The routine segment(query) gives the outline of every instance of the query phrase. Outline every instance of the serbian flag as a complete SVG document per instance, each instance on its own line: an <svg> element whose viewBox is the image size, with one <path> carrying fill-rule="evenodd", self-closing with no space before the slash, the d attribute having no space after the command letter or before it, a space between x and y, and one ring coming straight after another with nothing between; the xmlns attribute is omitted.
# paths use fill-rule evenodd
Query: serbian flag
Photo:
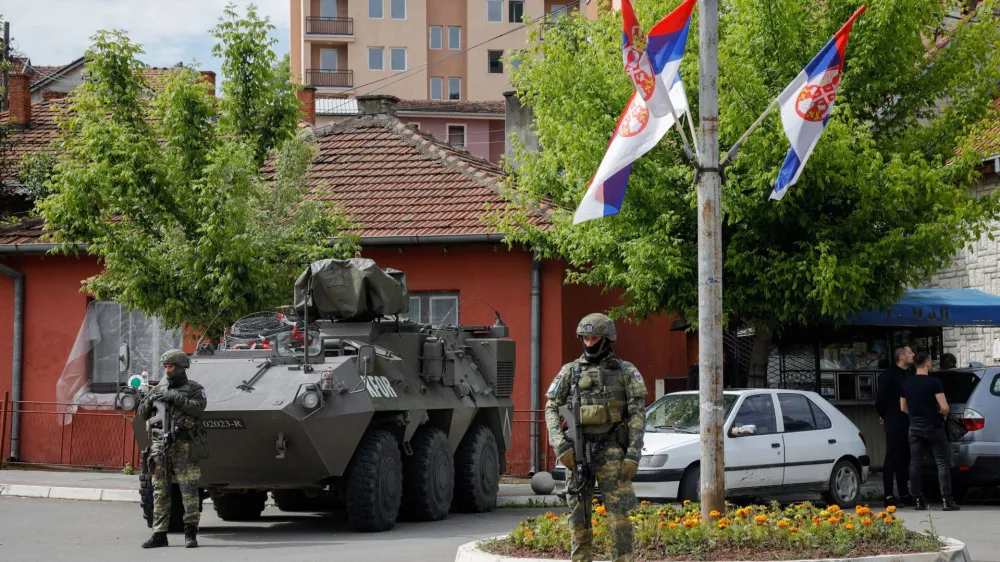
<svg viewBox="0 0 1000 562"><path fill-rule="evenodd" d="M633 92L618 122L607 148L604 158L592 179L584 196L574 216L573 224L605 217L619 213L625 194L632 163L655 146L675 123L671 114L658 118L652 115L638 92ZM672 105L677 112L678 118L688 110L688 103L683 84L677 75L669 92Z"/></svg>
<svg viewBox="0 0 1000 562"><path fill-rule="evenodd" d="M625 44L623 44L626 70L649 109L656 118L671 114L671 107L679 118L681 114L680 108L672 107L672 88L679 73L680 64L685 51L692 11L696 0L686 0L673 11L652 27L646 39L646 47L640 58L631 66L628 44L632 44L634 49L635 40L628 40L630 31L633 37L638 38L642 33L628 0L622 0L622 8Z"/></svg>
<svg viewBox="0 0 1000 562"><path fill-rule="evenodd" d="M791 186L797 181L807 161L824 130L832 110L840 85L841 73L850 31L855 20L867 7L862 5L795 79L777 96L783 128L791 146L779 173L770 200L780 200Z"/></svg>

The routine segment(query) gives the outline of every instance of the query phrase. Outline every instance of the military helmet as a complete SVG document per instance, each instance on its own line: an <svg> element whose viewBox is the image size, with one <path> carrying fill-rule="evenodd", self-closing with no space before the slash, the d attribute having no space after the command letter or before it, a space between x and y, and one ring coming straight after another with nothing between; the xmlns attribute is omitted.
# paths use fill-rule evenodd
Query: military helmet
<svg viewBox="0 0 1000 562"><path fill-rule="evenodd" d="M612 319L605 314L597 313L591 313L582 318L578 325L576 333L578 337L587 336L602 336L607 338L611 342L615 342L617 338L616 328Z"/></svg>
<svg viewBox="0 0 1000 562"><path fill-rule="evenodd" d="M184 369L188 368L190 365L190 359L184 351L180 349L170 349L163 353L160 360L161 364L165 365L169 364L173 364Z"/></svg>

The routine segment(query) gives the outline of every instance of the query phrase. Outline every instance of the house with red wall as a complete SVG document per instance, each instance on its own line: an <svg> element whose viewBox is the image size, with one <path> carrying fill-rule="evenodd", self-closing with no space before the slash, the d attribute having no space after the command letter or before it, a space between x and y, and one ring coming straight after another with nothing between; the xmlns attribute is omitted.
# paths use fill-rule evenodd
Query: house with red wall
<svg viewBox="0 0 1000 562"><path fill-rule="evenodd" d="M304 127L319 151L308 173L309 197L335 202L360 224L361 254L382 266L406 271L411 298L411 316L430 323L492 324L498 311L517 344L512 448L506 455L508 473L521 475L554 466L539 413L530 412L545 406L544 392L562 365L582 352L574 333L579 318L590 312L605 311L619 303L618 294L595 287L565 284L567 264L557 260L537 260L529 248L509 245L483 221L484 212L507 208L498 186L502 171L497 165L412 127L398 113L397 99L386 95L359 98L359 114L321 127ZM92 405L113 403L112 389L117 382L117 350L119 342L128 341L133 350L132 372L145 367L155 370L157 352L181 340L159 329L156 320L119 308L115 303L97 302L81 291L81 281L102 270L96 259L84 251L76 256L49 254L39 219L28 219L0 229L0 267L19 279L23 294L15 299L16 282L9 275L0 275L0 358L14 358L14 340L20 341L20 364L11 359L0 360L0 396L19 383L19 398L25 405L65 400L67 373L80 379L82 388L72 396L85 412ZM111 418L98 421L76 414L69 422L55 414L21 415L16 460L33 463L112 466L132 442L130 429ZM689 361L689 335L671 330L673 319L661 315L638 323L619 319L617 352L638 367L646 382L650 402L656 393L682 389ZM13 123L25 150L44 150L55 134L49 104L62 102L20 103L0 120ZM2 458L13 455L9 437ZM544 226L547 220L540 214L536 222Z"/></svg>

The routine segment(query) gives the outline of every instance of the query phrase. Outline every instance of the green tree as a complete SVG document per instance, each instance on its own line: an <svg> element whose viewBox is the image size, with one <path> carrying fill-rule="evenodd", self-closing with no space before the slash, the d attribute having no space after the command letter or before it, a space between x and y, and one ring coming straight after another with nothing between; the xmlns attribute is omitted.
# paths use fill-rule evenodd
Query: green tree
<svg viewBox="0 0 1000 562"><path fill-rule="evenodd" d="M906 286L918 284L946 265L964 244L979 237L997 212L996 196L977 199L969 195L979 157L968 142L989 109L1000 77L1000 29L990 1L946 29L945 11L964 8L948 0L893 0L871 4L854 25L835 111L801 177L780 202L767 199L788 147L777 112L767 118L726 171L723 195L724 308L730 320L756 329L753 375L763 375L772 334L827 318L839 320L860 309L888 304L898 298ZM614 313L643 317L660 311L697 319L697 211L694 173L673 130L658 146L634 164L621 214L573 226L571 217L601 159L620 112L633 89L621 66L621 15L607 12L594 21L575 16L532 31L534 39L543 30L545 39L517 57L521 63L512 78L520 99L533 110L541 151L531 152L515 141L515 159L523 164L510 175L507 190L522 210L516 217L493 219L516 242L530 243L547 256L562 256L572 266L569 281L623 288L627 299ZM726 151L850 16L859 4L856 0L804 3L793 0L723 0L720 4L720 149ZM697 9L681 71L693 112L697 116ZM680 2L661 0L635 6L645 30ZM543 232L524 221L531 209L550 206L554 228ZM945 48L932 47L945 34L950 38Z"/></svg>
<svg viewBox="0 0 1000 562"><path fill-rule="evenodd" d="M173 69L159 89L152 90L143 74L142 49L120 31L98 32L86 54L86 81L69 96L69 107L62 117L53 175L43 184L52 193L36 205L62 251L73 251L73 244L85 242L87 251L100 259L104 271L86 281L83 290L151 315L159 315L169 327L193 326L217 335L237 317L291 301L293 277L311 260L329 257L347 257L357 252L357 239L342 232L351 226L339 210L306 199L305 175L316 148L298 134L299 105L286 68L282 72L265 34L272 27L251 9L241 18L230 5L213 33L219 41L215 52L225 56L221 102L210 94L210 85L192 68Z"/></svg>

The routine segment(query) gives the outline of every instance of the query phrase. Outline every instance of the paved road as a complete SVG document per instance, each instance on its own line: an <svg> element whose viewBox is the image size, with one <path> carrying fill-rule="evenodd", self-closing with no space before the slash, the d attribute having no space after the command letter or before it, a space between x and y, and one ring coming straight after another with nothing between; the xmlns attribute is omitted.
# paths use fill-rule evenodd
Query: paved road
<svg viewBox="0 0 1000 562"><path fill-rule="evenodd" d="M1 498L0 503L0 549L3 561L40 560L93 560L133 562L141 553L143 560L217 560L220 555L235 560L269 560L276 559L300 561L343 559L377 561L450 562L459 545L478 538L506 533L519 521L541 511L528 509L501 509L485 515L452 515L442 523L401 523L392 532L373 534L354 533L342 518L316 515L288 515L269 507L257 523L227 523L218 519L210 507L204 511L200 550L183 549L181 535L171 535L172 547L145 552L137 546L148 536L148 530L140 519L137 505L105 502L77 502L37 499ZM1000 536L995 531L1000 525L1000 510L994 505L967 505L961 512L932 511L933 523L939 534L956 537L966 542L974 561L1000 562ZM927 516L906 509L902 514L908 527L919 532L928 527Z"/></svg>

